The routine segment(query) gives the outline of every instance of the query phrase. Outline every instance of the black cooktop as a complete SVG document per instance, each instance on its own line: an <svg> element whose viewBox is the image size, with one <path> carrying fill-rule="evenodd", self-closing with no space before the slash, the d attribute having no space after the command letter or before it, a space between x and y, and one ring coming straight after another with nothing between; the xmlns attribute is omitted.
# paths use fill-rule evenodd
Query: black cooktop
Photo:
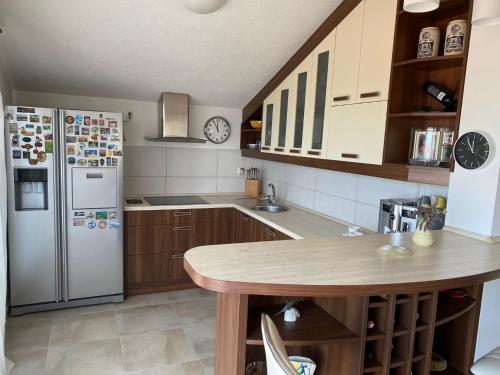
<svg viewBox="0 0 500 375"><path fill-rule="evenodd" d="M205 204L209 203L198 196L152 196L150 197L143 197L149 204L153 206L172 205L190 205Z"/></svg>

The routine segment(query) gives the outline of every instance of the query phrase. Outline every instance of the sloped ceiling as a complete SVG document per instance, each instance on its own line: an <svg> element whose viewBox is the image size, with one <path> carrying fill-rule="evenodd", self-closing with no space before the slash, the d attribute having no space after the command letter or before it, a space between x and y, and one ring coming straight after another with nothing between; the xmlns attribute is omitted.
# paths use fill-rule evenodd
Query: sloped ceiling
<svg viewBox="0 0 500 375"><path fill-rule="evenodd" d="M145 100L157 100L162 91L189 93L196 104L242 108L294 53L339 4L342 0L231 0L218 12L208 15L198 15L187 10L179 0L0 0L0 20L5 32L0 35L2 54L13 85L16 89Z"/></svg>

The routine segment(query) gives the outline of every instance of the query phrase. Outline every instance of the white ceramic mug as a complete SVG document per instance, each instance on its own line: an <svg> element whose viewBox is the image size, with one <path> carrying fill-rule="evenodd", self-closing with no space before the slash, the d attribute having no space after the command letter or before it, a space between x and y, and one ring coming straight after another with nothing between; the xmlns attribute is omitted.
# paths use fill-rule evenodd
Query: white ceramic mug
<svg viewBox="0 0 500 375"><path fill-rule="evenodd" d="M418 58L436 57L438 55L440 43L440 31L438 27L427 27L422 29L420 33L418 46L417 57Z"/></svg>
<svg viewBox="0 0 500 375"><path fill-rule="evenodd" d="M451 21L448 25L446 34L444 51L444 55L458 55L463 53L465 45L465 36L467 28L467 20L454 20L456 21Z"/></svg>

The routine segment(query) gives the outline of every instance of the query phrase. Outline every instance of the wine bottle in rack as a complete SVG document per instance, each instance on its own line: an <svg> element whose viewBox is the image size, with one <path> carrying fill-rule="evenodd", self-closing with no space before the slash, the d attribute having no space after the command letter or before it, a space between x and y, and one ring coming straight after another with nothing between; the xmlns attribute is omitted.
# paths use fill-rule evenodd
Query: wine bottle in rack
<svg viewBox="0 0 500 375"><path fill-rule="evenodd" d="M454 97L452 93L445 89L429 81L426 81L423 86L423 90L429 95L438 101L445 106L445 111L456 111L457 107L457 101Z"/></svg>

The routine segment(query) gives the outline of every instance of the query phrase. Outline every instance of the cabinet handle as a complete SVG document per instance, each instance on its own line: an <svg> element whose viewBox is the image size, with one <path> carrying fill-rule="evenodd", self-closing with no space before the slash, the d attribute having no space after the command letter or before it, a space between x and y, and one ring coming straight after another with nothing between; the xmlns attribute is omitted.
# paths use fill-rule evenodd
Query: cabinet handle
<svg viewBox="0 0 500 375"><path fill-rule="evenodd" d="M274 148L274 151L277 152L282 152L285 150L282 148Z"/></svg>
<svg viewBox="0 0 500 375"><path fill-rule="evenodd" d="M310 155L320 156L321 154L321 152L319 151L308 151L307 154Z"/></svg>
<svg viewBox="0 0 500 375"><path fill-rule="evenodd" d="M346 153L342 153L341 156L343 158L357 159L359 158L359 154L352 154Z"/></svg>
<svg viewBox="0 0 500 375"><path fill-rule="evenodd" d="M191 216L192 214L192 212L190 211L174 211L174 214L172 214L176 217L183 216Z"/></svg>
<svg viewBox="0 0 500 375"><path fill-rule="evenodd" d="M301 150L293 150L293 149L288 152L295 154L300 154Z"/></svg>
<svg viewBox="0 0 500 375"><path fill-rule="evenodd" d="M191 230L191 226L175 226L174 228L173 226L173 231L189 231Z"/></svg>
<svg viewBox="0 0 500 375"><path fill-rule="evenodd" d="M244 221L247 222L249 221L249 217L246 216L242 214L240 214L240 218Z"/></svg>
<svg viewBox="0 0 500 375"><path fill-rule="evenodd" d="M336 102L345 101L350 100L350 96L346 95L347 96L338 96L333 98L333 101Z"/></svg>
<svg viewBox="0 0 500 375"><path fill-rule="evenodd" d="M260 150L266 151L270 151L270 147L264 146L260 148L262 149Z"/></svg>
<svg viewBox="0 0 500 375"><path fill-rule="evenodd" d="M381 92L379 91L374 91L376 92L372 92L364 93L360 94L360 98L366 98L377 97L381 95Z"/></svg>
<svg viewBox="0 0 500 375"><path fill-rule="evenodd" d="M276 237L276 232L273 231L268 228L265 228L265 232L269 235L273 237Z"/></svg>
<svg viewBox="0 0 500 375"><path fill-rule="evenodd" d="M184 258L184 254L173 254L172 257L172 259L182 259Z"/></svg>

